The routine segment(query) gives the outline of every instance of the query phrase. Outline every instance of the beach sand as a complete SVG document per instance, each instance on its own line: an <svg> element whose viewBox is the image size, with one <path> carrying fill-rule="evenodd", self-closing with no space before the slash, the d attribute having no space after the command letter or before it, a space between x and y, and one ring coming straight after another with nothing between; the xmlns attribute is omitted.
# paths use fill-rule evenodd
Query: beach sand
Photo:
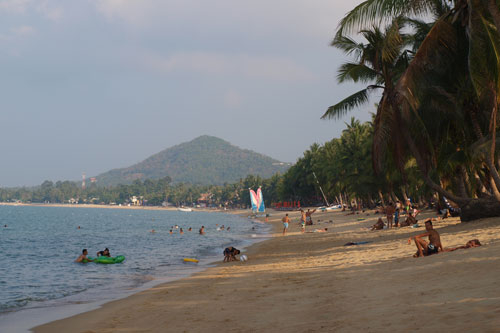
<svg viewBox="0 0 500 333"><path fill-rule="evenodd" d="M434 226L440 233L444 247L462 246L470 239L478 238L484 246L419 258L411 258L416 250L415 244L407 245L408 236L425 232L424 228L406 228L376 231L367 230L380 215L370 214L348 215L338 212L318 212L313 215L313 221L320 220L320 224L307 227L307 231L327 227L328 233L299 233L298 213L289 213L293 220L289 236L281 237L281 212L274 212L269 222L275 226L273 238L254 245L246 252L249 261L222 264L187 278L155 287L124 299L108 303L99 309L36 327L35 332L274 332L322 332L443 331L500 332L500 217L461 224L456 217L435 222ZM342 245L350 242L371 241L367 244L347 247ZM421 214L420 221L427 217L436 217L431 211Z"/></svg>

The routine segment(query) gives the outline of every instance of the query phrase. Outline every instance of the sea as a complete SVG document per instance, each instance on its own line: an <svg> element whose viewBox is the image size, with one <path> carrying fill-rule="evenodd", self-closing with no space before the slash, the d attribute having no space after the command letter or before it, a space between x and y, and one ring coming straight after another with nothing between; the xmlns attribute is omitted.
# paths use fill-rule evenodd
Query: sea
<svg viewBox="0 0 500 333"><path fill-rule="evenodd" d="M27 332L31 327L93 309L108 301L122 298L155 285L188 276L207 267L218 261L222 261L224 247L233 246L243 250L253 243L265 239L270 230L269 226L252 219L231 214L210 212L186 212L163 210L143 210L129 209L19 206L0 206L0 332ZM112 256L125 255L124 263L107 265L91 263L83 264L74 262L84 248L88 249L89 257L95 257L97 252L108 247ZM185 263L184 258L198 258L199 263ZM205 226L206 234L200 236L198 229ZM180 234L180 228L184 229L184 234Z"/></svg>

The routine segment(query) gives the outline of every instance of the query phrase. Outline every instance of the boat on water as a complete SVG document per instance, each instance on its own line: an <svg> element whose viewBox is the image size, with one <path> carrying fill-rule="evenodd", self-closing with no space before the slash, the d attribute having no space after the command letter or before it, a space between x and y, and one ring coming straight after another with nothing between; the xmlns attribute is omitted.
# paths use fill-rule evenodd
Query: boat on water
<svg viewBox="0 0 500 333"><path fill-rule="evenodd" d="M177 209L178 211L187 212L192 212L193 210L192 208L184 207L178 207Z"/></svg>

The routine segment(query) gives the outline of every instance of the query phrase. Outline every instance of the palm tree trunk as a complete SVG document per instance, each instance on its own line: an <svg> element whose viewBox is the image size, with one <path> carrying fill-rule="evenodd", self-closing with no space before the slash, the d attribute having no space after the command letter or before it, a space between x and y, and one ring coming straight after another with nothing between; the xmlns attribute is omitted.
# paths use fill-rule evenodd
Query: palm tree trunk
<svg viewBox="0 0 500 333"><path fill-rule="evenodd" d="M500 176L494 164L495 151L496 143L496 123L497 105L493 108L490 121L490 130L492 137L491 144L489 152L485 152L485 156L486 164L488 170L494 181L494 184L492 184L492 192L496 199L500 201L500 194L498 190L500 187ZM471 110L470 114L473 127L475 133L479 140L484 139L484 136L477 120L475 111ZM499 195L496 194L499 193Z"/></svg>
<svg viewBox="0 0 500 333"><path fill-rule="evenodd" d="M385 205L385 201L381 190L379 190L378 193L383 207L387 206Z"/></svg>

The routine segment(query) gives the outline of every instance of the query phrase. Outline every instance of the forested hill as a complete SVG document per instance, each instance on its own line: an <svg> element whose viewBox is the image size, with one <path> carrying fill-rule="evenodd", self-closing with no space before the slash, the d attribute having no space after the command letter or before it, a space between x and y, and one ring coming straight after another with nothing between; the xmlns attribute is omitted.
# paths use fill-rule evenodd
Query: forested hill
<svg viewBox="0 0 500 333"><path fill-rule="evenodd" d="M213 184L234 183L250 174L267 178L279 171L283 173L289 166L265 155L237 147L219 138L205 135L188 142L168 148L150 157L139 163L126 168L114 169L97 176L97 185L104 186L132 183L134 180L157 179L169 176L174 183L182 182L196 184Z"/></svg>

